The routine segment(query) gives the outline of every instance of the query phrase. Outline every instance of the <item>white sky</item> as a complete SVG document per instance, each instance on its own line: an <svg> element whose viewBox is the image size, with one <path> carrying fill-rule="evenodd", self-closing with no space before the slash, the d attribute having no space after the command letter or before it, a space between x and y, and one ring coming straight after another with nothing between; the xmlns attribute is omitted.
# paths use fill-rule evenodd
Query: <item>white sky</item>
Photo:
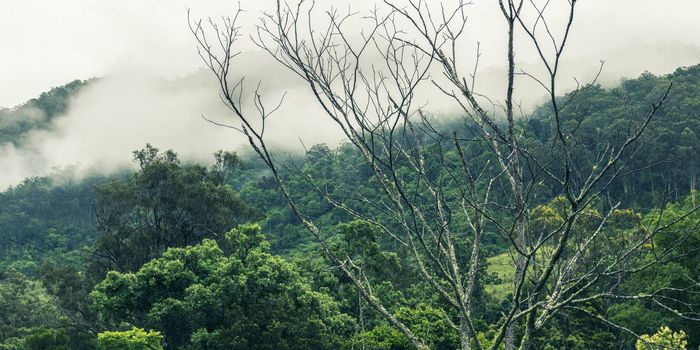
<svg viewBox="0 0 700 350"><path fill-rule="evenodd" d="M0 9L0 106L13 106L35 96L51 87L76 79L111 74L124 69L138 70L146 74L168 78L185 75L200 66L186 22L185 8L190 7L196 16L229 14L237 2L229 0L3 0ZM605 57L609 52L626 47L646 47L665 42L688 48L700 47L700 0L581 0L568 57ZM481 40L486 59L498 57L503 48L498 45L501 36L497 32L502 23L497 13L494 0L474 0L476 4L472 8L470 38ZM243 25L249 28L254 24L260 8L273 6L275 0L241 0L241 5L248 10ZM351 2L354 9L361 9L373 4L373 0L356 0ZM318 7L349 2L346 0L321 0ZM688 57L680 57L678 65L687 63ZM675 62L667 62L669 67L673 67ZM438 0L427 1L438 4Z"/></svg>

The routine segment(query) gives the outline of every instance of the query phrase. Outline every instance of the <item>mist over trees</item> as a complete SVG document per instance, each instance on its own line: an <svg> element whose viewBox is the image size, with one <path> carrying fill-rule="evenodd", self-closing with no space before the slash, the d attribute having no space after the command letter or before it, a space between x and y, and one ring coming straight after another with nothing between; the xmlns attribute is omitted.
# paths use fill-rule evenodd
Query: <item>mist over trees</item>
<svg viewBox="0 0 700 350"><path fill-rule="evenodd" d="M0 145L7 143L12 143L16 145L21 144L27 133L27 132L45 129L50 127L54 118L65 113L69 103L69 99L80 91L89 81L76 80L68 84L53 89L40 95L40 96L12 109L6 108L0 108Z"/></svg>
<svg viewBox="0 0 700 350"><path fill-rule="evenodd" d="M265 96L263 86L241 80L236 64L240 11L218 21L190 19L190 30L232 119L203 119L245 137L250 147L238 152L216 151L207 165L181 159L177 152L148 144L132 153L135 168L110 175L71 176L70 169L28 179L0 193L0 349L662 349L700 348L700 214L696 188L700 161L700 65L683 67L668 75L643 74L606 89L593 80L565 93L558 90L562 61L576 27L577 1L563 3L562 20L537 2L499 1L505 33L507 77L502 96L482 96L474 70L465 71L460 59L480 52L459 44L468 31L468 4L459 1L434 9L424 2L382 3L369 15L324 9L311 2L277 4L277 11L264 15L252 39L276 61L304 81L326 117L346 137L338 146L310 145L301 155L279 148L269 131L284 96ZM0 142L20 145L26 133L48 127L85 83L77 80L14 109L0 111ZM519 78L534 80L549 98L530 113L523 112L516 98ZM537 52L545 75L523 71L514 48L520 39ZM420 96L426 88L445 96L459 112L450 116L436 115ZM351 21L365 23L359 39L352 30Z"/></svg>

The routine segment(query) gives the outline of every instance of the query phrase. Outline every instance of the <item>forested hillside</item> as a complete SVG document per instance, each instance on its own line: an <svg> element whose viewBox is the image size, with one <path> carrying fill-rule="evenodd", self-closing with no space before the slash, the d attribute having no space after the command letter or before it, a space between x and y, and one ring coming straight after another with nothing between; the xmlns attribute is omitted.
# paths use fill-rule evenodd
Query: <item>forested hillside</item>
<svg viewBox="0 0 700 350"><path fill-rule="evenodd" d="M76 80L65 85L51 89L50 91L43 93L37 98L32 99L21 105L11 108L0 108L0 145L7 143L12 143L16 145L20 145L26 137L29 131L43 130L50 129L55 117L60 116L66 112L70 98L74 96L84 87L90 82L87 81Z"/></svg>
<svg viewBox="0 0 700 350"><path fill-rule="evenodd" d="M181 162L175 152L147 145L133 154L138 172L70 180L60 173L26 180L0 193L0 349L264 349L410 349L411 342L357 294L352 282L326 261L320 247L291 211L266 167L255 156L218 151L209 166ZM602 233L605 243L596 252L603 255L653 227L673 222L673 229L659 231L630 262L636 273L616 277L603 287L628 295L661 294L668 303L652 298L591 299L585 306L562 310L534 333L534 349L647 349L634 335L648 334L652 342L691 349L700 347L700 295L697 291L700 278L700 214L695 210L697 174L700 168L700 64L660 77L648 73L609 89L596 85L581 91L566 109L564 127L578 130L576 143L586 150L571 161L585 168L611 144L618 144L635 116L645 112L672 81L670 95L632 152L644 154L623 167L626 176L612 178L606 197L590 203L583 218L575 223L574 232L599 231L595 219L610 215ZM349 257L372 281L375 293L392 313L435 349L459 348L458 319L415 269L421 269L400 239L383 233L399 231L401 227L380 227L381 217L394 215L380 204L385 200L371 167L350 144L334 147L314 145L305 154L291 157L279 168L296 203L318 225L335 255ZM474 330L486 345L497 331L493 326L509 309L515 268L504 236L487 222L482 239L486 258L479 267L473 294ZM77 81L51 91L15 109L0 111L0 142L21 143L28 130L51 127L51 119L65 111L68 101L85 83ZM566 220L565 198L546 180L529 210L533 232L555 227ZM459 162L459 152L468 154L473 169L486 168L484 143L446 143L443 150L424 160L432 177L449 178L450 163ZM546 157L556 136L549 107L543 106L518 123L532 151ZM468 129L438 115L427 117L446 132L465 130L454 139L469 139ZM495 188L491 196L507 202L507 193ZM343 208L330 199L352 198ZM610 201L621 201L619 207L606 214ZM466 239L455 244L458 250L470 249ZM443 193L448 202L461 197L458 193ZM397 165L408 174L410 163ZM549 255L554 247L537 254Z"/></svg>

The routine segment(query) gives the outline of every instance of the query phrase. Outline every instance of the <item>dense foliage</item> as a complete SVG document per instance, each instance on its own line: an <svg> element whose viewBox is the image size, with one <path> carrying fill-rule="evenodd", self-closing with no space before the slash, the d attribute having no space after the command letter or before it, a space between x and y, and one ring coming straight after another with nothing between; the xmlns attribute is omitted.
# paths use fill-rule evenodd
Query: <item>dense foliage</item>
<svg viewBox="0 0 700 350"><path fill-rule="evenodd" d="M134 327L130 330L126 331L107 331L97 335L97 348L103 350L162 350L163 348L161 344L163 338L160 333L151 331L147 332L142 329Z"/></svg>
<svg viewBox="0 0 700 350"><path fill-rule="evenodd" d="M127 178L96 187L97 222L101 235L95 247L95 264L103 270L134 271L148 261L159 256L169 247L182 247L197 243L205 238L222 239L225 232L243 220L252 218L252 212L225 183L227 174L235 169L239 160L234 154L219 152L212 169L192 164L181 164L173 151L161 152L148 144L143 150L134 152L134 159L139 163L140 171Z"/></svg>
<svg viewBox="0 0 700 350"><path fill-rule="evenodd" d="M360 299L351 282L327 264L318 247L287 208L274 182L255 158L219 151L210 166L180 162L176 153L147 146L133 154L139 169L133 173L73 180L64 174L28 179L0 194L0 349L322 349L356 348L379 349L402 349L410 347L408 340ZM615 144L633 116L644 110L670 81L674 83L673 92L635 151L645 154L627 167L633 170L612 185L610 197L623 203L601 235L607 243L598 250L603 257L628 239L643 235L646 227L674 222L679 224L651 239L637 262L641 266L658 251L672 250L661 265L641 269L632 277L617 282L614 288L634 294L674 288L700 279L700 233L695 191L700 163L700 66L692 66L661 77L647 74L610 89L597 86L584 90L566 109L567 127L580 129L577 144L585 150L576 165L584 168L603 151L600 145ZM319 144L287 161L284 176L298 203L322 226L333 251L352 258L360 271L370 271L376 290L396 316L438 350L459 347L456 326L447 321L441 298L429 292L423 280L414 279L416 265L395 240L388 239L375 224L357 220L323 200L319 189L339 196L361 192L366 199L381 198L367 165L353 148L342 144L335 148ZM629 329L629 333L590 316L585 309L564 311L535 336L537 349L653 349L665 346L693 349L700 345L700 326L692 315L682 315L645 299L629 301L590 303L590 307ZM489 257L480 269L475 298L479 337L486 345L496 330L490 326L505 308L514 271L501 237L491 233L483 238ZM85 84L75 81L14 109L0 111L0 142L19 143L29 130L50 127L50 120L66 110L67 99ZM542 106L520 125L533 151L547 154L553 131L547 128L550 111ZM560 193L549 192L528 212L539 231L563 222ZM426 159L431 175L444 176L441 165L457 161L455 149L447 149L445 159ZM387 215L380 208L360 203L352 209L376 216ZM581 216L600 217L606 204L601 202ZM576 223L573 232L588 232L597 228L583 220ZM485 145L475 142L464 146L474 155ZM42 119L27 114L29 110L42 110ZM686 303L700 307L697 293ZM678 236L685 229L694 233L690 237ZM308 177L314 178L317 187L309 186ZM638 340L631 333L646 334Z"/></svg>
<svg viewBox="0 0 700 350"><path fill-rule="evenodd" d="M126 322L163 331L166 349L324 349L339 348L353 327L350 317L339 313L337 304L330 296L312 290L293 265L281 258L270 254L269 247L258 227L243 225L225 234L231 246L231 254L225 254L215 241L207 239L196 245L185 248L171 248L160 257L145 264L135 273L110 272L91 294L95 310L114 324Z"/></svg>
<svg viewBox="0 0 700 350"><path fill-rule="evenodd" d="M0 193L0 263L0 272L10 268L31 275L35 273L37 268L44 262L51 261L63 263L78 263L80 249L90 247L95 241L97 234L95 207L95 187L108 179L97 176L84 178L80 181L72 180L72 175L68 171L46 177L28 178L21 183Z"/></svg>

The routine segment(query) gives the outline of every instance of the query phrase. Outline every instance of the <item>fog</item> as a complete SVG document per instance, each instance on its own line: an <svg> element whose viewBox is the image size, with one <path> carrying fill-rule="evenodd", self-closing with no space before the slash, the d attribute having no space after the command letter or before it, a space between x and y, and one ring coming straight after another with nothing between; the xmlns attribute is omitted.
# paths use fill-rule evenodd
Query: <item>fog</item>
<svg viewBox="0 0 700 350"><path fill-rule="evenodd" d="M245 140L239 132L207 122L204 118L223 124L237 124L231 113L221 101L211 72L203 69L186 76L172 80L151 78L128 72L121 72L92 81L72 99L67 113L55 119L50 129L30 131L19 148L10 143L0 145L0 187L5 188L28 176L40 175L67 165L74 166L76 176L87 172L109 173L125 167L134 167L131 157L132 151L142 148L149 143L161 149L174 149L185 161L210 162L214 152L221 149L241 151ZM333 142L340 139L340 134L331 132L330 123L320 118L305 118L321 112L309 107L314 105L300 83L284 69L264 69L274 63L266 56L255 54L240 60L269 61L258 69L246 70L251 81L274 81L275 85L265 89L266 101L272 104L284 97L288 103L270 119L269 135L271 147L299 150L303 146L301 140L310 145L321 142ZM253 106L246 100L244 110L253 112ZM316 127L329 132L318 133Z"/></svg>
<svg viewBox="0 0 700 350"><path fill-rule="evenodd" d="M236 122L220 101L212 73L203 69L186 21L186 8L190 8L194 17L216 16L231 13L235 4L229 1L209 0L196 2L143 0L116 1L66 0L60 2L32 0L8 0L0 16L0 52L4 53L0 66L0 105L14 106L47 90L75 79L100 77L72 99L67 114L57 118L49 131L32 131L23 146L0 145L0 189L15 184L25 177L44 174L54 169L73 164L84 170L108 172L131 164L131 152L149 143L163 149L173 148L185 159L203 161L218 149L242 150L244 140L235 131L207 123L201 116L223 123ZM608 86L616 85L625 77L634 77L647 70L658 75L671 72L677 67L700 63L700 23L697 19L700 3L694 0L675 0L662 4L645 0L587 0L580 3L569 47L563 63L562 91L573 88L577 81L585 82L595 77L600 59L606 62L599 82ZM303 82L254 47L246 36L240 42L243 53L236 62L236 74L245 75L248 86L253 87L260 80L266 101L273 104L286 93L282 107L269 122L268 138L273 144L294 150L320 142L335 144L342 140L338 131L322 114ZM504 55L503 22L494 1L477 0L468 7L469 21L463 44L464 57L460 65L467 71L473 70L476 42L480 43L482 55L477 76L477 88L480 93L499 99L504 93ZM517 97L526 112L543 100L543 93L534 82L522 77L517 82ZM433 89L424 89L417 98L435 113L455 113L455 106ZM274 2L245 0L240 5L247 10L241 20L241 28L250 32L257 22L261 10L269 10ZM516 45L517 58L522 68L536 75L542 71L531 45ZM352 10L363 11L375 5L374 0L351 1ZM333 5L344 8L350 1L322 0L315 5L320 9Z"/></svg>

